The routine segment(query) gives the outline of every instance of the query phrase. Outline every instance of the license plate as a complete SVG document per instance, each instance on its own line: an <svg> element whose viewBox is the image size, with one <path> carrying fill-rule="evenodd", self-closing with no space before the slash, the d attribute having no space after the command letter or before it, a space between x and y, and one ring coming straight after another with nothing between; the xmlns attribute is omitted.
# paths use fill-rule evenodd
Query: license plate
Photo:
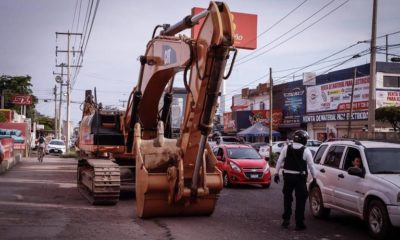
<svg viewBox="0 0 400 240"><path fill-rule="evenodd" d="M57 153L60 151L56 149L53 151Z"/></svg>
<svg viewBox="0 0 400 240"><path fill-rule="evenodd" d="M250 178L254 178L252 179L257 178L258 178L258 174L252 174L251 173Z"/></svg>

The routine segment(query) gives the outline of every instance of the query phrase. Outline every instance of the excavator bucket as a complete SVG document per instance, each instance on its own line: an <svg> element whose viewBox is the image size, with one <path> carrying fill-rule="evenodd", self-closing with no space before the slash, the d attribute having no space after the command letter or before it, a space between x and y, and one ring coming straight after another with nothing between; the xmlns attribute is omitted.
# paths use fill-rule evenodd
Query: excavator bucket
<svg viewBox="0 0 400 240"><path fill-rule="evenodd" d="M193 197L189 188L185 182L180 149L176 145L177 140L173 139L165 139L163 136L163 131L158 130L159 133L158 138L151 140L142 140L140 137L140 124L136 124L135 129L136 172L136 195L137 215L142 218L158 217L162 216L211 215L214 211L218 195L223 186L221 174L210 162L213 155L211 154L204 158L201 174L202 186L197 189L196 197Z"/></svg>

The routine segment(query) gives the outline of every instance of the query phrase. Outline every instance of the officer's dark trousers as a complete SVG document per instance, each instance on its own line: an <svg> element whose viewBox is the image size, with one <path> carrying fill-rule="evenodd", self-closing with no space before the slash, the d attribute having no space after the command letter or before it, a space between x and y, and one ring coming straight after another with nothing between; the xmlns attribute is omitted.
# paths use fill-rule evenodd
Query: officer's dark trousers
<svg viewBox="0 0 400 240"><path fill-rule="evenodd" d="M296 203L295 216L296 224L303 224L304 218L305 205L308 194L306 183L306 175L294 174L284 173L283 177L284 179L283 193L284 195L284 212L282 216L283 220L289 220L292 213L293 190L295 193L296 199Z"/></svg>

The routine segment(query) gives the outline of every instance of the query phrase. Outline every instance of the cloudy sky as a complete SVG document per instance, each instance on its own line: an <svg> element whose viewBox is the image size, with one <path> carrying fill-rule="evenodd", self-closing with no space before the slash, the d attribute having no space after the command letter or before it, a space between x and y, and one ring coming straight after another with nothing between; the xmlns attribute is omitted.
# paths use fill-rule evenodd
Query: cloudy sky
<svg viewBox="0 0 400 240"><path fill-rule="evenodd" d="M272 67L274 79L278 82L301 78L301 74L306 71L314 71L321 74L335 66L334 70L369 63L369 43L355 43L371 39L372 0L226 0L231 11L255 14L259 17L257 29L259 36L257 40L258 50L240 50L237 63L231 76L226 83L226 96L229 100L233 94L238 94L243 87L255 87L258 83L267 82L267 70ZM202 0L150 0L144 1L112 0L103 0L99 2L96 15L79 74L73 82L71 113L71 119L76 123L81 119L81 112L77 103L83 100L85 89L97 88L98 100L107 105L122 105L127 99L138 78L139 64L137 58L142 55L156 25L166 23L174 24L190 13L192 7L208 7L209 1ZM49 116L54 117L54 102L44 102L44 99L54 99L52 92L55 85L53 72L61 71L55 65L66 61L65 54L61 53L55 56L56 46L61 50L65 50L67 45L65 36L59 35L57 39L55 32L85 32L84 25L87 10L91 3L89 0L0 0L0 74L13 75L32 75L34 94L39 98L38 111ZM399 55L400 32L400 4L400 0L378 0L378 25L377 36L396 33L388 36L390 54ZM383 49L377 56L378 61L386 61ZM73 37L70 41L78 48L81 39ZM339 53L318 64L312 64L337 52ZM385 38L378 38L377 45L385 46ZM352 61L346 61L359 52L362 56ZM78 58L77 54L71 61L75 63ZM92 15L97 4L94 0ZM356 45L344 51L340 51L354 44ZM65 119L65 103L62 113ZM311 67L303 69L307 64Z"/></svg>

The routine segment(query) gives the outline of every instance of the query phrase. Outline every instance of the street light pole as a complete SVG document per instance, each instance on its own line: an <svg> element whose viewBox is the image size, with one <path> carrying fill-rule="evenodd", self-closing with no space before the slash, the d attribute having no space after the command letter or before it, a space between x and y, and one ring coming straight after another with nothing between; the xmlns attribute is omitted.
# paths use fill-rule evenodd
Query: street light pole
<svg viewBox="0 0 400 240"><path fill-rule="evenodd" d="M375 135L375 119L376 97L376 44L377 12L377 1L379 0L373 0L373 8L372 27L371 44L370 49L371 47L370 69L370 81L369 96L368 119L368 139L374 139Z"/></svg>

